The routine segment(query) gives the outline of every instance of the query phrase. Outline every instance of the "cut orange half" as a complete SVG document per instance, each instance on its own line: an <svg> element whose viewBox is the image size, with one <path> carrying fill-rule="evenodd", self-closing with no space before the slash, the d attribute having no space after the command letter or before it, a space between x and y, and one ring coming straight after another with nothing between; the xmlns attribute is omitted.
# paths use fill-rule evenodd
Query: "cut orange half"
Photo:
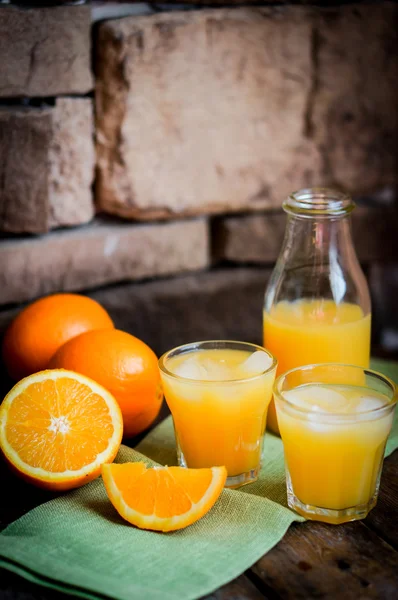
<svg viewBox="0 0 398 600"><path fill-rule="evenodd" d="M56 490L65 490L80 486L98 476L101 470L101 465L114 459L120 446L123 430L123 424L121 412L117 402L109 392L89 378L70 371L60 369L39 372L20 381L8 394L0 407L0 447L9 464L24 478L41 487Z"/></svg>
<svg viewBox="0 0 398 600"><path fill-rule="evenodd" d="M139 528L166 532L183 528L197 521L211 509L222 492L227 476L227 471L225 467L217 467L198 469L188 469L180 467L162 467L158 466L149 468L143 462L102 465L102 476L108 496L116 510L125 520Z"/></svg>

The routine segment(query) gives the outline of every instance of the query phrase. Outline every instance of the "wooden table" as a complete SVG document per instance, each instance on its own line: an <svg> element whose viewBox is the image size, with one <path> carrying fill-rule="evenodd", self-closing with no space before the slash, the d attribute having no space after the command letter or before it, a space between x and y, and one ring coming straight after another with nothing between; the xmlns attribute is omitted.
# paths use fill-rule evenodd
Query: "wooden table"
<svg viewBox="0 0 398 600"><path fill-rule="evenodd" d="M206 600L315 599L362 600L369 599L398 600L398 450L385 460L378 503L365 521L336 526L330 526L320 523L310 522L293 524L279 544L275 547L238 578L208 596ZM37 505L50 499L56 495L39 490L20 481L1 464L0 469L1 493L0 498L0 529ZM8 572L0 569L0 600L66 600L69 596L31 584Z"/></svg>

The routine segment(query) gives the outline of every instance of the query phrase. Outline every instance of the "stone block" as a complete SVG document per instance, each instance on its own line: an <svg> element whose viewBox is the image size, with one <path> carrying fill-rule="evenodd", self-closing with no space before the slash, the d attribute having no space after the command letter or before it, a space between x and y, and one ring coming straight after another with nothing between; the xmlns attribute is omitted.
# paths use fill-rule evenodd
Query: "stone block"
<svg viewBox="0 0 398 600"><path fill-rule="evenodd" d="M104 22L100 25L96 43L96 96L98 168L97 201L100 208L127 218L146 219L191 214L250 211L279 206L289 192L310 185L334 185L357 195L371 193L396 182L397 94L397 61L395 23L398 7L389 2L372 5L341 6L337 8L285 7L210 10L166 13Z"/></svg>
<svg viewBox="0 0 398 600"><path fill-rule="evenodd" d="M248 263L267 264L274 263L278 257L282 245L286 223L286 213L278 212L244 216L233 216L216 219L212 227L213 249L213 256L215 260L227 260L239 263ZM398 261L398 214L396 208L382 206L373 208L360 206L352 213L352 231L355 248L360 261L364 263L375 261Z"/></svg>
<svg viewBox="0 0 398 600"><path fill-rule="evenodd" d="M0 245L0 304L7 304L29 300L52 292L85 290L101 285L119 281L141 279L203 269L209 265L207 221L200 219L166 224L137 225L97 222L77 229L52 232L44 236L33 238L3 240Z"/></svg>
<svg viewBox="0 0 398 600"><path fill-rule="evenodd" d="M92 198L92 185L94 174L93 114L91 98L57 98L55 105L41 108L15 107L0 107L0 230L10 232L20 233L24 232L43 233L54 227L83 224L94 216L94 206Z"/></svg>
<svg viewBox="0 0 398 600"><path fill-rule="evenodd" d="M396 26L398 15L398 6L390 1L372 4L343 6L319 11L312 37L313 88L309 98L306 118L307 134L310 139L314 139L322 155L322 179L328 183L356 195L369 194L384 186L397 184L398 90L398 41Z"/></svg>
<svg viewBox="0 0 398 600"><path fill-rule="evenodd" d="M292 7L288 10L254 9L166 13L104 22L99 28L96 44L97 201L100 208L124 217L144 219L183 215L259 209L279 204L289 191L318 180L319 154L314 143L303 136L303 118L311 89L311 22L306 11Z"/></svg>
<svg viewBox="0 0 398 600"><path fill-rule="evenodd" d="M61 94L86 93L93 88L93 80L90 68L91 62L91 10L89 6L76 6L27 9L13 6L1 6L0 11L0 97L13 97L28 96L47 97Z"/></svg>
<svg viewBox="0 0 398 600"><path fill-rule="evenodd" d="M286 225L286 214L280 211L275 211L262 214L253 215L221 217L214 220L212 227L212 247L214 260L226 260L239 263L249 263L270 264L275 262L280 252Z"/></svg>

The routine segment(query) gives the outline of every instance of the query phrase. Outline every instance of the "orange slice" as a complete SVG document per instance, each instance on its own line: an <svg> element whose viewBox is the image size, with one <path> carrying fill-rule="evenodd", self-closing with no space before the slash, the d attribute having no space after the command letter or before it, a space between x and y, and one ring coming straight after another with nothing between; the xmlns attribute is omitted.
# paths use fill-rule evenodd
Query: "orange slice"
<svg viewBox="0 0 398 600"><path fill-rule="evenodd" d="M166 532L183 528L197 521L211 509L222 492L227 476L227 471L225 466L199 469L188 469L180 467L157 467L149 468L142 462L102 465L102 475L108 496L118 512L125 520L139 528Z"/></svg>
<svg viewBox="0 0 398 600"><path fill-rule="evenodd" d="M32 483L52 490L65 490L80 486L98 476L103 463L110 462L115 458L121 442L123 431L122 416L118 404L111 394L89 378L73 372L59 369L42 371L20 381L8 394L0 407L0 447L7 460L17 473Z"/></svg>

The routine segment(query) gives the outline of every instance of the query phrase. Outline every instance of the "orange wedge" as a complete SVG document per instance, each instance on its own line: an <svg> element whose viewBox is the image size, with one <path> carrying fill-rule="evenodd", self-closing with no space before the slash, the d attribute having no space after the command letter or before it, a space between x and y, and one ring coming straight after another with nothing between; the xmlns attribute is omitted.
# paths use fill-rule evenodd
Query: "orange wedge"
<svg viewBox="0 0 398 600"><path fill-rule="evenodd" d="M117 402L109 392L89 378L70 371L58 369L39 372L20 381L8 394L0 407L0 447L6 459L16 472L30 482L45 488L55 490L65 490L80 486L98 476L103 463L110 462L115 458L121 442L123 431L123 424L121 412Z"/></svg>
<svg viewBox="0 0 398 600"><path fill-rule="evenodd" d="M184 528L198 520L210 510L222 492L227 476L227 471L225 467L217 467L198 469L188 469L180 467L157 467L149 468L142 462L102 465L102 476L108 496L116 510L125 520L139 528L165 532Z"/></svg>

